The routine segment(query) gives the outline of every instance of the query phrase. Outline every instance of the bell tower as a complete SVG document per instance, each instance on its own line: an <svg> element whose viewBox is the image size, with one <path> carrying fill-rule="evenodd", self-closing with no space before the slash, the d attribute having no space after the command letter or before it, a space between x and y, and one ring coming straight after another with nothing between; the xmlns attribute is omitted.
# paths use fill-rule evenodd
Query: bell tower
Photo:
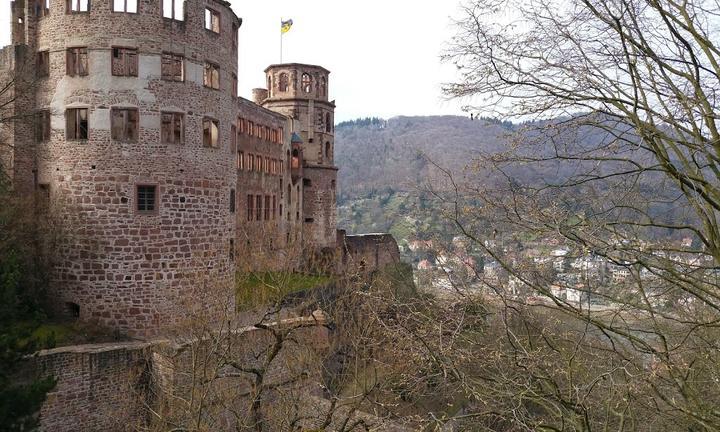
<svg viewBox="0 0 720 432"><path fill-rule="evenodd" d="M264 107L292 118L293 132L301 139L302 171L301 185L303 192L303 239L318 249L335 248L336 238L336 188L337 168L334 164L334 118L335 102L329 100L329 71L321 66L293 63L271 65L266 69L267 97L260 103Z"/></svg>

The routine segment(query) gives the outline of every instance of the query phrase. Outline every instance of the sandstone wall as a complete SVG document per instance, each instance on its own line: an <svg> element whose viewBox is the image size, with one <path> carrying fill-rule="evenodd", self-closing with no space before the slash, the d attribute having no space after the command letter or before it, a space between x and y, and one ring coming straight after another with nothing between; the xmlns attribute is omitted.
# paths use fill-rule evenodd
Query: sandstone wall
<svg viewBox="0 0 720 432"><path fill-rule="evenodd" d="M98 344L66 347L42 351L31 360L32 366L42 373L57 377L57 387L49 393L40 413L41 431L54 432L76 431L91 432L133 431L152 425L163 431L173 421L185 422L198 412L199 405L185 403L194 393L196 404L202 402L204 412L218 420L211 430L234 430L239 418L247 421L255 375L229 366L229 359L249 370L261 370L263 375L263 412L267 417L280 418L309 395L318 396L322 354L329 346L328 332L321 317L288 319L265 329L250 327L237 330L229 337L207 334L197 339L189 332L185 338L147 343ZM270 329L287 332L281 346L274 352L276 339ZM149 407L164 417L162 421L150 415Z"/></svg>
<svg viewBox="0 0 720 432"><path fill-rule="evenodd" d="M231 292L218 292L231 287L234 270L230 248L236 236L235 216L230 209L230 192L237 187L232 129L239 114L232 76L237 73L237 49L233 42L233 27L240 23L226 3L212 0L190 0L185 3L185 21L162 18L160 0L140 1L138 14L112 12L112 2L93 1L89 13L65 14L65 0L50 0L50 15L34 18L34 28L28 29L27 44L31 52L49 51L50 76L39 79L34 108L51 112L51 138L37 145L37 182L48 190L67 239L58 253L61 259L55 273L51 293L58 310L137 336L152 336L176 325L193 307L198 312L221 316L232 308ZM111 108L131 108L139 110L139 137L136 141L111 138ZM116 47L138 49L138 76L114 76L110 62ZM161 112L179 112L184 118L184 142L180 144L161 143ZM87 140L66 140L66 113L69 108L87 108L89 135ZM161 78L161 59L164 51L184 56L184 82L169 81ZM66 72L66 51L73 47L87 47L88 76L70 76ZM149 185L157 187L157 210L146 214L137 211L137 185ZM218 145L214 148L203 146L203 121L206 117L217 121L219 130ZM206 61L219 66L219 90L203 86L203 72ZM204 28L205 6L220 13L221 33L212 33Z"/></svg>
<svg viewBox="0 0 720 432"><path fill-rule="evenodd" d="M396 264L400 262L400 255L398 245L392 235L383 233L354 235L346 235L344 230L338 230L337 234L341 257L340 271L349 275L356 274L371 273L378 270L381 270L388 265L392 264Z"/></svg>

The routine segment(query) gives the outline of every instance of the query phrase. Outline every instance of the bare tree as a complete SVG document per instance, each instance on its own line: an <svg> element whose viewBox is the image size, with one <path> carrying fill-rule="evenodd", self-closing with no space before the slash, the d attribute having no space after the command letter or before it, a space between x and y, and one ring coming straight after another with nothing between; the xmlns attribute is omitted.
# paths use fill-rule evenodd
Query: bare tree
<svg viewBox="0 0 720 432"><path fill-rule="evenodd" d="M719 305L720 228L717 220L720 201L720 137L717 126L719 4L709 1L595 0L472 0L465 5L445 58L457 66L461 80L444 88L448 96L468 99L469 108L490 115L526 122L508 137L507 151L485 155L466 173L443 171L447 182L432 185L440 209L465 237L503 270L504 277L490 278L479 267L476 287L457 287L456 303L434 301L411 305L389 329L416 340L409 359L430 359L448 395L457 395L458 409L437 409L424 420L484 430L715 430L720 429ZM427 386L429 375L416 375Z"/></svg>

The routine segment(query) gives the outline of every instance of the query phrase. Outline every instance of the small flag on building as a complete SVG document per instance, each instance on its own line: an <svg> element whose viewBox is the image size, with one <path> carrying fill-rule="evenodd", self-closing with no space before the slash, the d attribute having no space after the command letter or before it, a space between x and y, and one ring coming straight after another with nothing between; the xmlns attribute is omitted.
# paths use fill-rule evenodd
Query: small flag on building
<svg viewBox="0 0 720 432"><path fill-rule="evenodd" d="M281 19L281 33L283 34L288 32L291 28L293 24L293 23L292 19L290 19L286 21L282 21Z"/></svg>

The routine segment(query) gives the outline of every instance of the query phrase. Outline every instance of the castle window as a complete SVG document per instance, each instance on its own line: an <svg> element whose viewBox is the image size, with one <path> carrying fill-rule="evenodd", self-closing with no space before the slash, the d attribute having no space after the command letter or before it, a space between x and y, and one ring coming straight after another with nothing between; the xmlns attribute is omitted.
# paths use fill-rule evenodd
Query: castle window
<svg viewBox="0 0 720 432"><path fill-rule="evenodd" d="M205 118L203 120L203 145L206 147L212 147L214 148L218 146L219 130L218 121L213 119Z"/></svg>
<svg viewBox="0 0 720 432"><path fill-rule="evenodd" d="M255 171L260 173L261 171L262 173L262 156L258 155L256 155L255 160Z"/></svg>
<svg viewBox="0 0 720 432"><path fill-rule="evenodd" d="M320 96L323 97L327 96L327 81L325 77L321 77L320 92Z"/></svg>
<svg viewBox="0 0 720 432"><path fill-rule="evenodd" d="M299 151L295 148L292 153L291 168L294 169L299 169L300 167Z"/></svg>
<svg viewBox="0 0 720 432"><path fill-rule="evenodd" d="M270 159L269 157L265 157L264 160L264 169L265 173L270 174Z"/></svg>
<svg viewBox="0 0 720 432"><path fill-rule="evenodd" d="M113 12L138 13L138 0L113 0Z"/></svg>
<svg viewBox="0 0 720 432"><path fill-rule="evenodd" d="M269 195L265 195L264 217L265 221L270 220L271 202L271 198Z"/></svg>
<svg viewBox="0 0 720 432"><path fill-rule="evenodd" d="M220 15L217 11L207 8L205 10L205 29L220 34Z"/></svg>
<svg viewBox="0 0 720 432"><path fill-rule="evenodd" d="M48 16L50 11L50 0L35 0L34 4L35 10L35 15L38 17Z"/></svg>
<svg viewBox="0 0 720 432"><path fill-rule="evenodd" d="M238 151L237 156L237 169L240 170L244 170L244 154L242 151Z"/></svg>
<svg viewBox="0 0 720 432"><path fill-rule="evenodd" d="M185 0L163 0L163 17L179 21L184 21L184 12Z"/></svg>
<svg viewBox="0 0 720 432"><path fill-rule="evenodd" d="M328 140L325 144L325 158L328 159L328 163L330 159L330 150L331 146L329 141Z"/></svg>
<svg viewBox="0 0 720 432"><path fill-rule="evenodd" d="M162 79L172 81L180 82L184 81L184 57L181 55L169 53L163 53L161 63L161 75Z"/></svg>
<svg viewBox="0 0 720 432"><path fill-rule="evenodd" d="M90 7L90 0L67 0L67 13L81 13L88 12Z"/></svg>
<svg viewBox="0 0 720 432"><path fill-rule="evenodd" d="M182 113L168 112L163 112L161 115L161 143L168 144L184 144L184 116Z"/></svg>
<svg viewBox="0 0 720 432"><path fill-rule="evenodd" d="M235 246L234 239L230 238L232 239L229 239L229 259L232 261L236 260L235 259Z"/></svg>
<svg viewBox="0 0 720 432"><path fill-rule="evenodd" d="M287 73L281 73L279 77L279 90L280 92L284 92L288 91L289 82L289 78Z"/></svg>
<svg viewBox="0 0 720 432"><path fill-rule="evenodd" d="M156 213L158 205L157 204L158 199L157 194L157 185L136 185L136 193L137 213Z"/></svg>
<svg viewBox="0 0 720 432"><path fill-rule="evenodd" d="M314 223L314 218L305 218L305 223Z"/></svg>
<svg viewBox="0 0 720 432"><path fill-rule="evenodd" d="M49 110L43 110L36 113L36 123L35 127L36 133L36 142L46 142L50 140L51 126L50 121L51 119Z"/></svg>
<svg viewBox="0 0 720 432"><path fill-rule="evenodd" d="M219 66L209 62L205 62L204 71L204 86L209 88L219 89Z"/></svg>
<svg viewBox="0 0 720 432"><path fill-rule="evenodd" d="M248 222L253 220L254 210L254 195L248 193L247 198L247 218Z"/></svg>
<svg viewBox="0 0 720 432"><path fill-rule="evenodd" d="M310 179L304 178L303 181L303 186L307 188L308 188L312 187L312 181Z"/></svg>
<svg viewBox="0 0 720 432"><path fill-rule="evenodd" d="M139 118L138 109L134 108L111 108L111 136L113 140L124 141L130 141L134 142L138 140L138 120Z"/></svg>
<svg viewBox="0 0 720 432"><path fill-rule="evenodd" d="M330 113L326 113L325 120L325 131L327 132L331 132L332 130L332 124L331 117Z"/></svg>
<svg viewBox="0 0 720 432"><path fill-rule="evenodd" d="M252 154L248 154L247 168L249 172L252 172L254 169L254 155Z"/></svg>
<svg viewBox="0 0 720 432"><path fill-rule="evenodd" d="M78 47L76 48L69 48L66 53L66 71L68 76L86 76L88 73L88 64L87 47Z"/></svg>
<svg viewBox="0 0 720 432"><path fill-rule="evenodd" d="M311 76L307 73L303 73L302 76L301 83L301 87L304 93L311 93L312 89L312 80Z"/></svg>
<svg viewBox="0 0 720 432"><path fill-rule="evenodd" d="M49 51L45 50L46 51L40 51L37 53L36 66L36 71L37 77L47 77L49 74Z"/></svg>
<svg viewBox="0 0 720 432"><path fill-rule="evenodd" d="M231 213L235 213L236 209L236 202L235 189L231 189L230 191L229 200L230 211Z"/></svg>
<svg viewBox="0 0 720 432"><path fill-rule="evenodd" d="M66 110L66 140L83 140L88 139L88 108L74 108Z"/></svg>
<svg viewBox="0 0 720 432"><path fill-rule="evenodd" d="M263 205L262 195L256 195L256 204L255 208L256 214L255 213L257 222L262 220L262 203Z"/></svg>
<svg viewBox="0 0 720 432"><path fill-rule="evenodd" d="M237 88L238 84L238 80L236 74L232 73L231 75L232 79L232 96L235 97L236 97L238 93Z"/></svg>
<svg viewBox="0 0 720 432"><path fill-rule="evenodd" d="M122 48L114 47L112 50L112 75L117 76L138 76L138 56L137 49L133 48Z"/></svg>

